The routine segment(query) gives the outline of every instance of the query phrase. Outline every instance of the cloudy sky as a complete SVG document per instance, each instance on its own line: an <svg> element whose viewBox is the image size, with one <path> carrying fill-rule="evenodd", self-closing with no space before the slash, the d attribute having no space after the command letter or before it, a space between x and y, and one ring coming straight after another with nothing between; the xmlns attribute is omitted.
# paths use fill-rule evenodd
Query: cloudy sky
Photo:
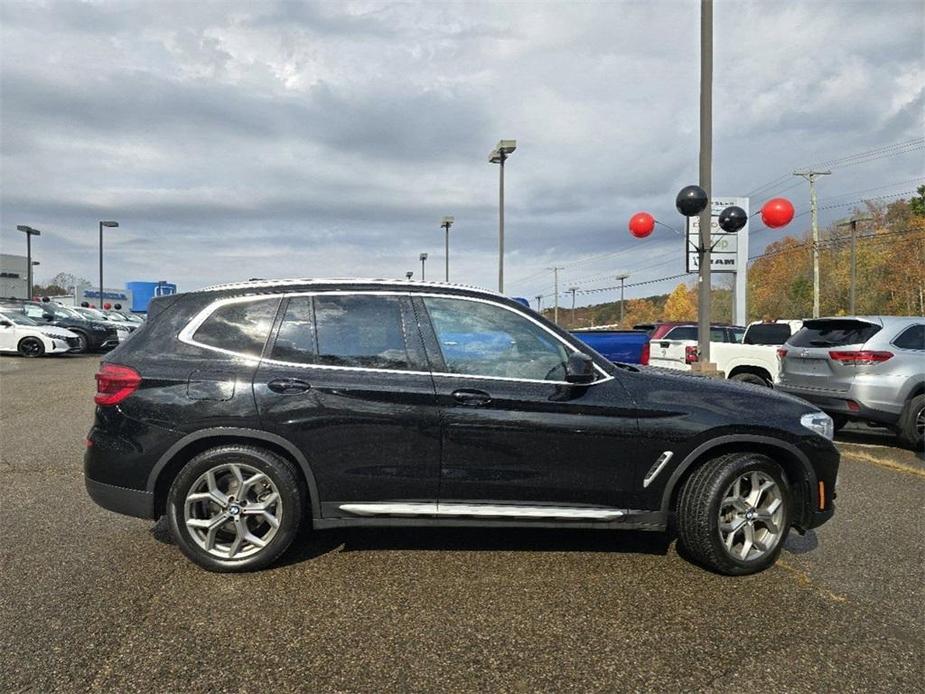
<svg viewBox="0 0 925 694"><path fill-rule="evenodd" d="M120 229L106 231L107 286L138 279L177 281L182 290L245 277L340 276L400 277L409 269L420 275L419 252L429 252L428 278L443 278L442 215L456 216L451 236L451 280L495 288L497 271L497 169L486 156L498 138L517 138L518 149L507 164L507 293L531 297L552 290L551 264L564 265L561 286L608 287L617 272L630 272L634 283L682 272L680 241L664 230L637 242L625 230L628 216L643 208L674 224L673 199L681 185L696 182L698 145L698 3L693 0L594 3L302 2L4 2L0 3L0 185L0 243L4 252L24 252L24 237L14 226L27 223L44 231L33 247L41 281L60 271L96 278L98 219L119 219ZM728 195L753 194L752 207L779 191L791 196L799 212L808 209L807 185L789 175L793 168L834 161L833 173L818 185L823 223L849 213L853 199L912 191L925 176L925 5L921 2L725 2L716 2L714 191ZM750 236L753 254L779 234L757 226ZM669 291L677 279L630 289L627 296ZM578 296L581 303L613 299L607 292ZM802 215L792 229L801 232L810 217Z"/></svg>

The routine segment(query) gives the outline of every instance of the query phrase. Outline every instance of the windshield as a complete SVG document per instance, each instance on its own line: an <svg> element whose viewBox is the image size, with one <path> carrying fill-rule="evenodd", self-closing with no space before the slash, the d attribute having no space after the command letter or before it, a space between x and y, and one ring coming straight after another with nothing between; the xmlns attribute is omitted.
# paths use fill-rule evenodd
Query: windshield
<svg viewBox="0 0 925 694"><path fill-rule="evenodd" d="M79 308L75 308L74 311L79 313L85 317L97 320L107 320L107 318L104 314L99 311L95 309L84 307Z"/></svg>
<svg viewBox="0 0 925 694"><path fill-rule="evenodd" d="M39 324L22 314L10 313L8 314L4 313L0 315L0 319L9 321L15 324L21 325L34 326Z"/></svg>
<svg viewBox="0 0 925 694"><path fill-rule="evenodd" d="M77 319L82 320L87 320L87 318L79 313L75 310L64 306L56 305L52 310L57 316Z"/></svg>

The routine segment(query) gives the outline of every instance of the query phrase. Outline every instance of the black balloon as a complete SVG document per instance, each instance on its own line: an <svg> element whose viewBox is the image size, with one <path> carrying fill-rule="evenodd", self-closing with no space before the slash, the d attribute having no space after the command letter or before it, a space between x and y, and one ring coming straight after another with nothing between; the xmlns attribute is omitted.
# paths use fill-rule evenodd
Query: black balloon
<svg viewBox="0 0 925 694"><path fill-rule="evenodd" d="M706 208L708 204L708 199L704 190L701 187L694 185L684 187L678 194L676 200L676 209L683 215L687 217L696 216Z"/></svg>
<svg viewBox="0 0 925 694"><path fill-rule="evenodd" d="M741 207L735 206L730 206L722 210L718 218L718 223L721 229L727 232L736 232L742 229L746 225L748 217L746 212Z"/></svg>
<svg viewBox="0 0 925 694"><path fill-rule="evenodd" d="M117 303L112 307L116 310L120 310L122 307L120 303Z"/></svg>

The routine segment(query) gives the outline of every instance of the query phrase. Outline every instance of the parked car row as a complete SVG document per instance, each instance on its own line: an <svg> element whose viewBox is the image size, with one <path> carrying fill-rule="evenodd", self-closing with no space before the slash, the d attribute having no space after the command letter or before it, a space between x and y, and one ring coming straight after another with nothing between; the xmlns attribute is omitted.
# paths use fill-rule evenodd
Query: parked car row
<svg viewBox="0 0 925 694"><path fill-rule="evenodd" d="M33 357L64 352L83 352L108 350L122 342L143 323L141 319L131 318L121 313L96 311L92 309L68 307L49 301L32 301L12 299L2 299L0 306L0 352L15 352L27 357Z"/></svg>

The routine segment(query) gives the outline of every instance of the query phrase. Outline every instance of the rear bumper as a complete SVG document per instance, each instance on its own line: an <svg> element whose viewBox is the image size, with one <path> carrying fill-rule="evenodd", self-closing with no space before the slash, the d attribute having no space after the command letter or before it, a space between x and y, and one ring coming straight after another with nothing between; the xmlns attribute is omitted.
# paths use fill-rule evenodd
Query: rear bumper
<svg viewBox="0 0 925 694"><path fill-rule="evenodd" d="M154 519L154 494L146 491L133 489L102 483L85 476L85 483L88 494L98 505L108 510L122 514L141 518Z"/></svg>
<svg viewBox="0 0 925 694"><path fill-rule="evenodd" d="M877 422L888 425L895 425L899 419L899 414L871 407L855 399L849 397L850 393L837 396L820 393L810 390L791 387L785 384L777 384L776 389L804 400L831 415L838 415L853 419ZM857 403L858 409L849 408L848 402Z"/></svg>

